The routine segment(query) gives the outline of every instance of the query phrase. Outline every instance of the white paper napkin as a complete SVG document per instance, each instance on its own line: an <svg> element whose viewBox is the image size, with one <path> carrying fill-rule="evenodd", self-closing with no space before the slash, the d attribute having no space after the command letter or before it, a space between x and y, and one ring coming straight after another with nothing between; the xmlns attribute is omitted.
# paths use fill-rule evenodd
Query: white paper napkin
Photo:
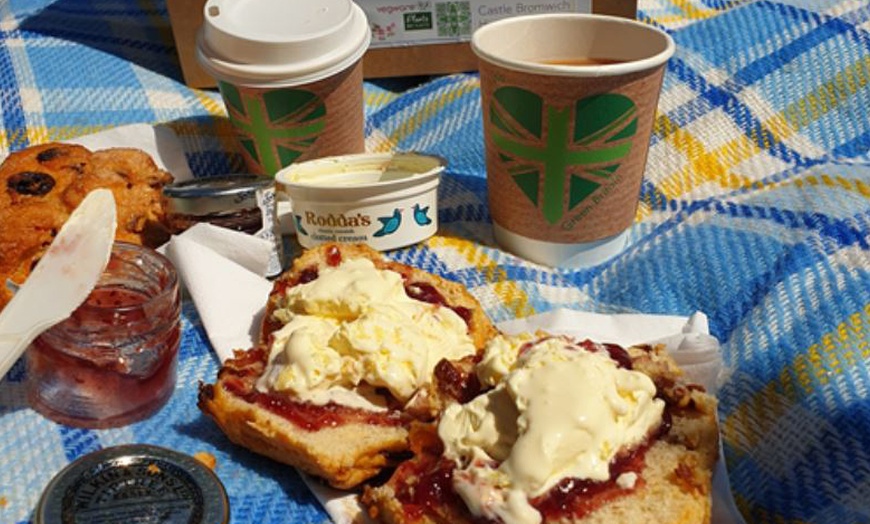
<svg viewBox="0 0 870 524"><path fill-rule="evenodd" d="M165 253L173 262L185 287L196 307L212 346L222 362L233 355L233 350L251 348L256 340L265 305L272 285L264 276L272 246L270 242L247 234L207 224L197 224L180 235L173 236L165 247Z"/></svg>

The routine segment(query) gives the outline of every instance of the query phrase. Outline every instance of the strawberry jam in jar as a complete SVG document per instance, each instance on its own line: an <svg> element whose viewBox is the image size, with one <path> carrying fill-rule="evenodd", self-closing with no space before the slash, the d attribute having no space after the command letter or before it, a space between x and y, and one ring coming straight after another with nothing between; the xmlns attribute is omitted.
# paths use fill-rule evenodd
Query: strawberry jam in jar
<svg viewBox="0 0 870 524"><path fill-rule="evenodd" d="M181 301L177 273L169 259L152 249L116 241L108 264L95 287L83 304L67 319L41 334L27 350L27 392L30 405L47 418L66 425L90 428L105 428L122 426L148 417L168 401L175 387L177 360L180 338L180 313Z"/></svg>

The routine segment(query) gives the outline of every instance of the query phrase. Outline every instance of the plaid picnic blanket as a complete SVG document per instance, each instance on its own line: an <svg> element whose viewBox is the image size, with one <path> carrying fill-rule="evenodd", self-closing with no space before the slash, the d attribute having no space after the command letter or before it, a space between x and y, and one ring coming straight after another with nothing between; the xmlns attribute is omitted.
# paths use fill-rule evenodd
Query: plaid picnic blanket
<svg viewBox="0 0 870 524"><path fill-rule="evenodd" d="M870 523L870 154L870 6L865 0L641 0L639 17L672 33L678 47L666 73L637 219L624 252L606 264L583 270L548 269L523 262L494 246L486 203L478 77L470 73L427 79L412 87L389 82L366 83L366 129L370 151L417 150L445 156L451 164L440 188L440 233L424 244L388 254L468 284L495 322L564 307L589 311L687 315L699 309L709 316L711 331L722 343L728 374L719 394L726 462L737 504L749 523ZM242 169L241 159L233 153L232 133L217 92L190 89L183 85L163 1L12 0L0 3L0 154L48 140L61 140L128 123L167 124L178 133L193 172L200 177ZM191 305L186 306L178 388L169 404L151 419L121 429L94 431L63 427L43 419L26 406L21 362L0 385L0 522L30 522L39 495L50 478L71 460L96 449L127 442L154 443L191 453L205 451L217 457L217 472L229 491L233 522L323 522L329 518L294 471L232 446L195 407L196 383L213 378L218 365Z"/></svg>

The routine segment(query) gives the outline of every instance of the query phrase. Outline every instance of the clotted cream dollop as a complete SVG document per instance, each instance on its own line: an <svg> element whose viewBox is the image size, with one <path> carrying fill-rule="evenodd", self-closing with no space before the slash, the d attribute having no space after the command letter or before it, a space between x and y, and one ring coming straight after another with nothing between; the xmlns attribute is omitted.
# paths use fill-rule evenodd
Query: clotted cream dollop
<svg viewBox="0 0 870 524"><path fill-rule="evenodd" d="M268 366L257 386L262 390L288 391L300 399L322 404L333 401L343 404L374 409L383 407L372 394L373 388L386 388L395 399L405 403L430 380L435 366L442 358L457 359L476 352L465 321L450 308L413 299L406 294L402 276L394 271L379 269L368 259L349 259L334 267L322 268L315 280L289 288L274 313L285 325L273 334Z"/></svg>

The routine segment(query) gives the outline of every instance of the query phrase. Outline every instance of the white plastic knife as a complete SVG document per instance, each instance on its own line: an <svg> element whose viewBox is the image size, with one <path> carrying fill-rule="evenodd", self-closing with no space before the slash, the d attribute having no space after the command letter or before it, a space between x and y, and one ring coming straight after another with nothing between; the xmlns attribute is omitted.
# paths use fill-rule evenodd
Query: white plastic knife
<svg viewBox="0 0 870 524"><path fill-rule="evenodd" d="M2 379L32 341L42 332L69 317L76 308L83 303L98 281L110 258L117 220L115 202L112 192L107 189L97 189L90 192L69 217L29 276L0 314L0 379Z"/></svg>

